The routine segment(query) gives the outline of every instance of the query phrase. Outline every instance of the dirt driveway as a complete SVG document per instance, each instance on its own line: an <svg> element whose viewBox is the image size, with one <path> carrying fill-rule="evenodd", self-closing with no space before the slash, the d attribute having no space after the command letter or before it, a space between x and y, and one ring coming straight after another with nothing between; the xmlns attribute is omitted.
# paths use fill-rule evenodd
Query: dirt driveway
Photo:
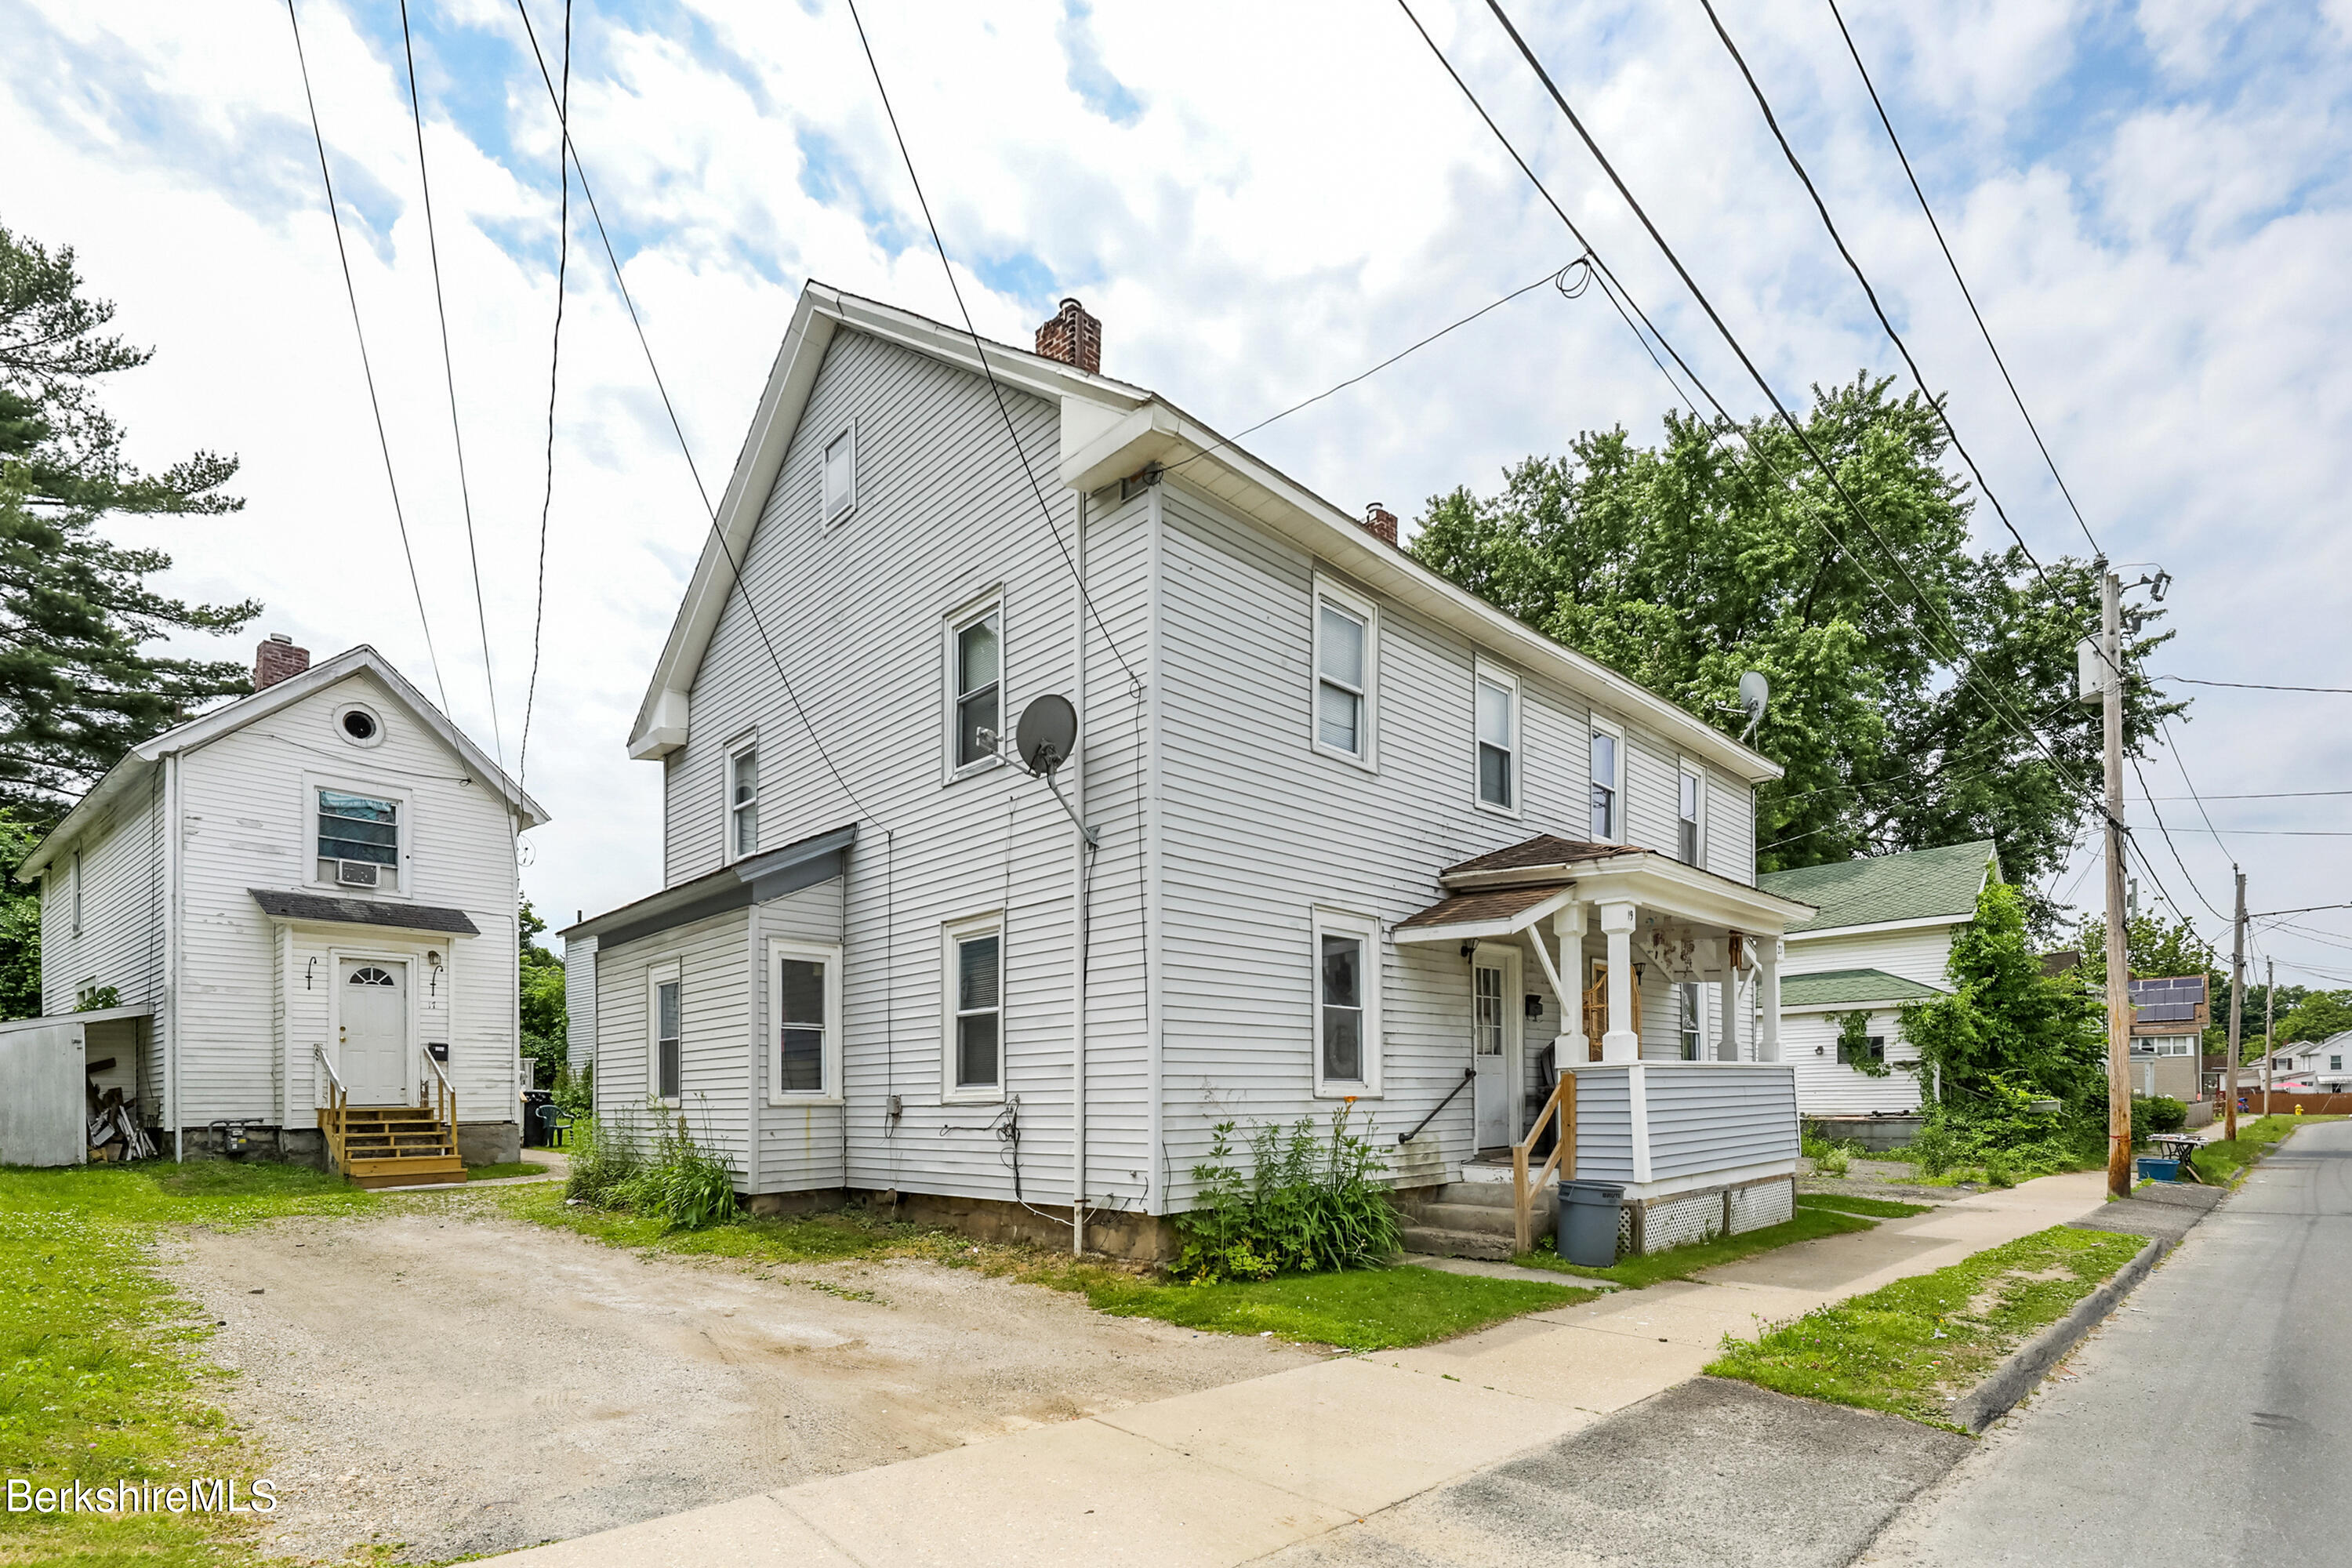
<svg viewBox="0 0 2352 1568"><path fill-rule="evenodd" d="M164 1272L219 1321L210 1353L240 1374L219 1401L257 1439L282 1500L266 1543L271 1551L332 1560L373 1542L415 1562L520 1547L1277 1371L1315 1358L1273 1340L1233 1338L1091 1312L1081 1297L914 1260L774 1267L645 1256L500 1216L481 1198L435 1198L370 1218L282 1221L231 1234L194 1230L164 1247Z"/></svg>

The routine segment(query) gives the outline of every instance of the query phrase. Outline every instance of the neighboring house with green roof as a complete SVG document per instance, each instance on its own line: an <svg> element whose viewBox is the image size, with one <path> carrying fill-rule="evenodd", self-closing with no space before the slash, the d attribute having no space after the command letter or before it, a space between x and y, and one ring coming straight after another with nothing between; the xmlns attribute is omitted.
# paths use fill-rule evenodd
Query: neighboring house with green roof
<svg viewBox="0 0 2352 1568"><path fill-rule="evenodd" d="M1818 912L1790 924L1782 965L1780 1032L1783 1058L1796 1065L1800 1111L1809 1115L1902 1114L1918 1110L1923 1090L1916 1073L1896 1070L1877 1078L1851 1065L1839 1043L1842 1021L1850 1013L1865 1016L1870 1056L1893 1065L1917 1060L1917 1051L1901 1037L1897 1010L1903 1004L1945 994L1949 951L1956 933L1972 920L1979 896L2000 873L1994 843L1979 841L1763 874L1758 886L1779 896L1813 905Z"/></svg>

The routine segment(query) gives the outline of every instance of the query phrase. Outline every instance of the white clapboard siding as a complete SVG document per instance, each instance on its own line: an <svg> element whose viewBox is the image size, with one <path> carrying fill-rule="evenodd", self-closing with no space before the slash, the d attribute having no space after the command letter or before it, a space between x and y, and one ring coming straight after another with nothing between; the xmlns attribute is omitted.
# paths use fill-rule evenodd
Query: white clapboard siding
<svg viewBox="0 0 2352 1568"><path fill-rule="evenodd" d="M592 935L566 940L562 955L565 972L566 1024L569 1064L575 1072L593 1062L596 1044L594 967L597 939Z"/></svg>
<svg viewBox="0 0 2352 1568"><path fill-rule="evenodd" d="M859 828L843 891L848 1185L1010 1200L1015 1179L991 1124L1007 1105L943 1104L942 922L995 911L1005 919L1004 1089L1019 1098L1021 1192L1032 1200L1067 1202L1076 844L1070 823L1042 784L1009 767L947 782L946 617L990 592L1003 595L1003 724L1044 692L1074 695L1078 605L1064 548L1074 549L1078 500L1052 481L1059 439L1056 407L1008 390L1014 427L1051 507L1055 542L985 380L848 329L834 337L689 695L690 738L665 764L666 879L673 885L719 868L727 756L753 736L761 748L760 843L768 849L853 823ZM1139 1192L1145 1180L1139 897L1139 714L1109 645L1139 667L1146 633L1143 502L1096 509L1087 530L1090 589L1107 630L1090 622L1084 768L1103 847L1094 875L1091 1145L1097 1168ZM821 518L821 451L856 420L856 510L832 524ZM607 1043L633 1026L599 1015ZM600 976L599 1009L616 994Z"/></svg>
<svg viewBox="0 0 2352 1568"><path fill-rule="evenodd" d="M746 1184L746 1191L772 1192L839 1188L845 1185L845 1153L842 1105L796 1101L779 1106L766 1102L776 1088L780 1040L771 1005L770 941L776 939L830 945L843 942L845 882L836 878L757 906L751 910L750 984L751 1033L759 1042L754 1095L761 1143L755 1184ZM824 1046L829 1054L842 1049L842 1034L837 1026Z"/></svg>
<svg viewBox="0 0 2352 1568"><path fill-rule="evenodd" d="M1756 875L1754 795L1750 787L1709 769L1707 773L1707 788L1704 824L1706 837L1704 858L1707 869L1736 881L1753 886Z"/></svg>
<svg viewBox="0 0 2352 1568"><path fill-rule="evenodd" d="M121 1005L156 1005L163 996L164 769L152 768L146 787L118 805L106 820L81 834L78 865L72 849L54 860L42 875L42 1011L47 1016L73 1012L80 986L115 987ZM77 931L73 916L76 876L79 877L80 925Z"/></svg>
<svg viewBox="0 0 2352 1568"><path fill-rule="evenodd" d="M1800 1152L1792 1074L1784 1067L1699 1062L1651 1067L1644 1071L1651 1181L1661 1182L1796 1159Z"/></svg>
<svg viewBox="0 0 2352 1568"><path fill-rule="evenodd" d="M1436 874L1447 865L1546 831L1582 837L1590 816L1588 705L1521 669L1521 812L1507 816L1475 805L1471 700L1478 648L1402 609L1382 605L1379 630L1377 772L1318 752L1310 745L1312 560L1238 520L1179 481L1164 485L1162 953L1164 1153L1171 1195L1181 1207L1217 1121L1327 1121L1339 1101L1313 1096L1313 910L1323 904L1392 923L1438 898ZM1470 1063L1467 970L1452 951L1388 945L1382 966L1381 1089L1356 1108L1389 1144L1441 1101ZM1471 1098L1460 1096L1425 1132L1456 1159L1470 1142ZM1548 1024L1529 1030L1529 1056L1558 1030L1558 998L1549 998ZM1661 994L1645 996L1645 1022L1670 1043L1672 1020L1658 1024ZM1670 760L1664 842L1672 844Z"/></svg>
<svg viewBox="0 0 2352 1568"><path fill-rule="evenodd" d="M1836 1023L1822 1012L1785 1015L1782 1024L1783 1058L1797 1066L1800 1105L1807 1114L1864 1114L1874 1112L1906 1112L1917 1109L1924 1096L1919 1074L1900 1068L1880 1079L1836 1062ZM1947 971L1952 940L1966 921L1892 931L1836 932L1788 938L1784 975L1854 969L1874 969L1941 990L1951 988ZM1918 1051L1903 1038L1896 1010L1885 1007L1868 1010L1869 1032L1885 1038L1889 1064L1918 1061ZM1848 1006L1838 1013L1865 1010Z"/></svg>
<svg viewBox="0 0 2352 1568"><path fill-rule="evenodd" d="M740 1178L745 1167L745 1084L751 1073L747 1005L751 985L749 911L737 909L604 950L597 966L597 1012L602 1034L595 1091L599 1117L619 1130L643 1135L656 1118L682 1118L699 1144L724 1159ZM680 980L680 1095L674 1108L654 1105L649 991L656 973Z"/></svg>
<svg viewBox="0 0 2352 1568"><path fill-rule="evenodd" d="M505 803L369 676L359 672L182 756L178 985L181 1124L230 1117L306 1121L315 1089L311 1045L327 1039L331 950L366 950L373 927L303 934L295 943L282 998L274 985L276 930L253 900L253 888L338 891L314 885L316 825L309 784L402 792L408 801L406 887L374 898L464 910L482 934L432 940L446 960L438 977L424 963L410 963L425 1040L449 1043L449 1074L464 1121L515 1121L517 884L512 818ZM334 716L350 701L365 700L383 721L381 744L363 748L342 742ZM404 949L422 933L395 933Z"/></svg>

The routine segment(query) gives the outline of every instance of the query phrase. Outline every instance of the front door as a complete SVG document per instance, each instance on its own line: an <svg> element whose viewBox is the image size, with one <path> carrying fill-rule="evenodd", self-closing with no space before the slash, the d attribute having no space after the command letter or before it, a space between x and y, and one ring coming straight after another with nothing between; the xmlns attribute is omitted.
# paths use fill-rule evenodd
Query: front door
<svg viewBox="0 0 2352 1568"><path fill-rule="evenodd" d="M406 963L398 961L343 959L339 963L340 1070L352 1105L388 1106L412 1104L407 1033Z"/></svg>
<svg viewBox="0 0 2352 1568"><path fill-rule="evenodd" d="M1481 1149L1501 1147L1514 1141L1510 1107L1517 1014L1517 952L1512 951L1479 949L1473 961L1473 1064L1475 1070L1475 1144Z"/></svg>

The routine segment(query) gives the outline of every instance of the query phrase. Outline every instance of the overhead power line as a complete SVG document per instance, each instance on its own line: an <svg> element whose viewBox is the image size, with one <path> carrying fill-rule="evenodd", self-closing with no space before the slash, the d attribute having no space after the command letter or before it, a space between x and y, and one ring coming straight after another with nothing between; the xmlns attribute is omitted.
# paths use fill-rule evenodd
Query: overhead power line
<svg viewBox="0 0 2352 1568"><path fill-rule="evenodd" d="M1765 92L1725 26L1711 0L1698 0L1745 81L1787 163L1803 185L1837 250L1860 286L1883 330L1896 348L1920 392L1935 412L1953 447L1967 466L1979 489L1992 504L1997 515L2042 581L2055 592L2040 563L1957 432L1943 401L1929 386L1912 353L1882 305L1875 289L1833 221L1825 202L1781 127Z"/></svg>
<svg viewBox="0 0 2352 1568"><path fill-rule="evenodd" d="M484 661L484 668L496 756L502 773L505 766L492 660L470 500L441 273L437 252L437 238L422 126L421 105L405 0L398 0L407 71L436 312L471 575Z"/></svg>
<svg viewBox="0 0 2352 1568"><path fill-rule="evenodd" d="M1916 198L1992 358L2057 487L2095 555L2105 555L2068 488L1994 340L1915 172L1835 0L1827 0L1830 9Z"/></svg>
<svg viewBox="0 0 2352 1568"><path fill-rule="evenodd" d="M867 809L834 761L799 697L762 620L738 557L720 530L716 511L703 481L631 295L573 139L570 136L564 101L546 64L524 0L515 1L544 86L558 114L560 138L577 174L617 292L628 314L667 416L702 504L709 533L730 567L752 626L777 673L782 689L820 760L857 815L878 825L881 820Z"/></svg>
<svg viewBox="0 0 2352 1568"><path fill-rule="evenodd" d="M879 97L959 311L990 386L1015 458L1034 494L1046 529L1069 570L1086 610L1134 689L1142 682L1096 607L1067 544L1063 539L1020 437L985 347L964 300L887 89L855 0L849 0L848 7Z"/></svg>
<svg viewBox="0 0 2352 1568"><path fill-rule="evenodd" d="M1902 558L1877 530L1780 398L1594 139L1498 0L1487 0L1488 7L1505 29L1524 59L1713 325L1849 514L1912 591L1923 637L1928 636L1930 616L1940 622L1953 647L1948 656L1961 679L1975 685L1996 716L2042 752L2060 778L2084 795L2090 791L2057 753L1975 669L1965 638L1938 610ZM1849 558L1891 605L1901 606L1861 564L1858 555L1840 541Z"/></svg>
<svg viewBox="0 0 2352 1568"><path fill-rule="evenodd" d="M562 81L557 108L559 129L558 168L561 189L559 204L559 253L551 350L545 458L545 480L538 542L531 660L518 768L518 787L527 779L528 750L534 711L544 624L546 557L555 467L554 454L561 341L568 267L570 163L567 155L570 57L572 50L572 0L564 0Z"/></svg>
<svg viewBox="0 0 2352 1568"><path fill-rule="evenodd" d="M2352 695L2352 688L2341 688L2227 681L2173 676L2147 676L2148 680L2162 683L2187 684L2222 688L2311 693Z"/></svg>
<svg viewBox="0 0 2352 1568"><path fill-rule="evenodd" d="M341 221L295 7L295 0L287 0L287 6L344 285L390 495L428 658L444 713L450 705L434 643L389 447Z"/></svg>

